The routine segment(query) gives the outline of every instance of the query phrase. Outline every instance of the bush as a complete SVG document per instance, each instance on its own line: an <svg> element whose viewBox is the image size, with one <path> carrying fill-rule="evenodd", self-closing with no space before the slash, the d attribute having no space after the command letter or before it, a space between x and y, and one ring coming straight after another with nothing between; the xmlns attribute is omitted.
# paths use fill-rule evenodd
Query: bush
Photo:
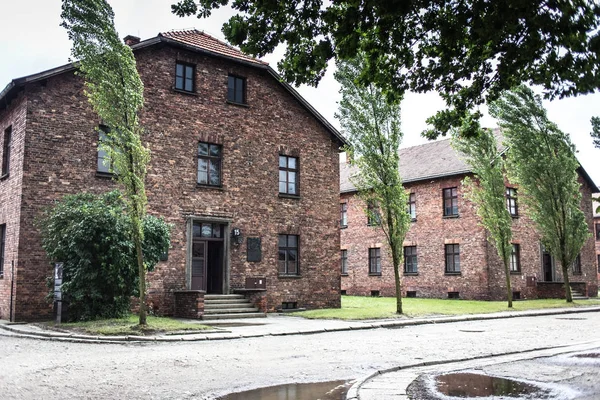
<svg viewBox="0 0 600 400"><path fill-rule="evenodd" d="M42 246L51 260L63 263L63 279L62 292L65 299L69 301L69 319L73 321L121 317L128 314L131 296L138 295L138 274L134 243L131 239L131 223L125 212L125 206L119 190L99 195L85 193L66 196L47 211L40 222L42 238ZM144 235L143 250L145 265L151 271L162 255L168 248L170 240L170 227L160 218L148 216L143 221Z"/></svg>

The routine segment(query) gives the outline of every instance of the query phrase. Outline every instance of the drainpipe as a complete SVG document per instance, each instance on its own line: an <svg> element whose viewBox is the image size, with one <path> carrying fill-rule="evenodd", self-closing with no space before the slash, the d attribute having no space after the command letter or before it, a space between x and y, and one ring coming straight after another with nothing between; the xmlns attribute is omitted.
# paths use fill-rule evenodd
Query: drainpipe
<svg viewBox="0 0 600 400"><path fill-rule="evenodd" d="M14 260L12 260L11 265L11 282L10 301L10 314L9 321L13 323L13 301L14 281Z"/></svg>

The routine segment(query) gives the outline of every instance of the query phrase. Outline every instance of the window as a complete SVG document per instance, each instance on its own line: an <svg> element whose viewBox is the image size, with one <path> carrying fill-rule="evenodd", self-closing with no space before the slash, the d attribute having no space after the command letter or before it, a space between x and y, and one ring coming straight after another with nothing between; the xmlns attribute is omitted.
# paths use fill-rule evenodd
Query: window
<svg viewBox="0 0 600 400"><path fill-rule="evenodd" d="M458 216L458 201L457 188L455 187L453 188L443 189L444 216Z"/></svg>
<svg viewBox="0 0 600 400"><path fill-rule="evenodd" d="M506 200L507 208L511 216L518 216L517 192L517 190L513 188L508 188L507 186L506 191Z"/></svg>
<svg viewBox="0 0 600 400"><path fill-rule="evenodd" d="M6 231L6 224L2 224L1 226L0 224L0 277L3 276L4 268L5 251Z"/></svg>
<svg viewBox="0 0 600 400"><path fill-rule="evenodd" d="M2 156L2 165L1 172L0 176L5 176L9 174L10 162L10 158L12 143L12 126L9 126L4 132L3 149Z"/></svg>
<svg viewBox="0 0 600 400"><path fill-rule="evenodd" d="M417 266L417 246L405 246L404 249L404 273L418 273Z"/></svg>
<svg viewBox="0 0 600 400"><path fill-rule="evenodd" d="M598 255L597 255L598 271L599 274L600 272L600 254Z"/></svg>
<svg viewBox="0 0 600 400"><path fill-rule="evenodd" d="M409 298L416 298L417 296L417 292L415 291L407 291L406 293L406 297Z"/></svg>
<svg viewBox="0 0 600 400"><path fill-rule="evenodd" d="M448 292L448 299L460 299L459 292Z"/></svg>
<svg viewBox="0 0 600 400"><path fill-rule="evenodd" d="M279 266L279 274L284 275L299 275L298 260L298 241L299 237L296 235L279 235L278 240L279 254L278 258Z"/></svg>
<svg viewBox="0 0 600 400"><path fill-rule="evenodd" d="M381 224L381 216L378 204L377 203L373 201L369 201L367 205L367 225L372 226L377 226Z"/></svg>
<svg viewBox="0 0 600 400"><path fill-rule="evenodd" d="M581 263L581 257L579 253L575 259L572 266L573 270L573 274L582 274Z"/></svg>
<svg viewBox="0 0 600 400"><path fill-rule="evenodd" d="M369 274L374 275L380 275L381 273L381 259L380 248L369 248Z"/></svg>
<svg viewBox="0 0 600 400"><path fill-rule="evenodd" d="M520 258L520 245L518 244L512 244L512 246L510 258L510 272L513 273L520 273L521 271Z"/></svg>
<svg viewBox="0 0 600 400"><path fill-rule="evenodd" d="M341 250L341 273L342 275L346 275L348 274L347 267L347 250Z"/></svg>
<svg viewBox="0 0 600 400"><path fill-rule="evenodd" d="M600 240L600 224L595 224L596 240Z"/></svg>
<svg viewBox="0 0 600 400"><path fill-rule="evenodd" d="M178 62L176 64L176 72L175 89L180 90L191 93L195 91L195 67L194 65Z"/></svg>
<svg viewBox="0 0 600 400"><path fill-rule="evenodd" d="M279 155L279 194L297 195L299 194L298 187L298 159L294 157Z"/></svg>
<svg viewBox="0 0 600 400"><path fill-rule="evenodd" d="M416 220L416 194L414 193L410 193L408 202L407 206L407 210L412 220Z"/></svg>
<svg viewBox="0 0 600 400"><path fill-rule="evenodd" d="M445 247L445 272L451 274L460 273L460 252L458 244L446 244Z"/></svg>
<svg viewBox="0 0 600 400"><path fill-rule="evenodd" d="M104 174L111 174L112 164L107 151L100 145L100 143L107 144L108 142L108 138L107 134L111 131L108 127L100 124L98 132L99 134L99 140L97 152L97 172Z"/></svg>
<svg viewBox="0 0 600 400"><path fill-rule="evenodd" d="M221 186L221 172L222 150L220 145L206 143L201 141L198 145L198 162L197 183L202 185L215 186Z"/></svg>
<svg viewBox="0 0 600 400"><path fill-rule="evenodd" d="M245 78L229 75L228 78L228 89L227 100L231 102L242 104L246 104L246 80Z"/></svg>
<svg viewBox="0 0 600 400"><path fill-rule="evenodd" d="M347 222L347 211L348 207L347 203L340 203L340 227L344 228L348 226Z"/></svg>

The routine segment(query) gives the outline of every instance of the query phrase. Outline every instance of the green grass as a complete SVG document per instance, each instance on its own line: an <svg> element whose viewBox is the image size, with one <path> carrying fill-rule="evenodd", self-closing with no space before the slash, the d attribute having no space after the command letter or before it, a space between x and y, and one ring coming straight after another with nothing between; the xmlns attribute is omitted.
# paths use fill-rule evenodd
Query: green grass
<svg viewBox="0 0 600 400"><path fill-rule="evenodd" d="M131 315L126 318L67 323L63 323L59 325L55 325L51 323L47 325L50 328L58 329L95 335L138 335L173 332L184 331L196 331L210 329L212 327L195 323L186 322L171 318L150 316L147 317L147 327L141 328L138 324L138 315Z"/></svg>
<svg viewBox="0 0 600 400"><path fill-rule="evenodd" d="M594 299L576 302L569 304L565 300L553 299L513 301L513 310L508 308L505 301L478 301L418 298L402 298L404 317L419 317L439 315L454 315L490 313L504 311L518 311L549 308L574 307L600 305L600 300ZM311 319L334 319L351 320L393 318L400 317L395 313L396 307L396 299L388 297L372 297L342 296L342 307L338 309L331 309L313 310L295 313L295 315Z"/></svg>

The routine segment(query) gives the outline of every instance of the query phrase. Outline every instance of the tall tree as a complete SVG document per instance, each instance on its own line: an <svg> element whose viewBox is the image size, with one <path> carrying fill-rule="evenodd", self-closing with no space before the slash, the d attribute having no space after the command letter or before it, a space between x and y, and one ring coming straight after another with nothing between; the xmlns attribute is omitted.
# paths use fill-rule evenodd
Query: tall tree
<svg viewBox="0 0 600 400"><path fill-rule="evenodd" d="M370 60L360 77L364 82L377 84L389 97L401 96L408 90L419 92L437 91L445 100L449 109L439 112L429 120L433 127L427 132L429 138L444 134L453 126L458 128L466 115L479 104L497 99L501 92L523 83L542 85L548 98L590 93L600 87L600 5L593 0L551 1L540 2L519 0L426 0L404 1L377 0L367 1L344 0L327 2L319 0L251 1L247 0L178 0L172 7L173 13L180 16L197 14L199 18L210 16L212 10L230 4L238 13L222 26L226 38L245 52L258 56L270 53L280 44L286 45L286 53L278 66L287 82L316 85L323 76L330 59L347 60L362 52ZM465 134L476 134L477 124L473 123ZM472 122L476 122L479 114L475 113Z"/></svg>
<svg viewBox="0 0 600 400"><path fill-rule="evenodd" d="M520 197L528 207L529 215L536 224L544 246L561 265L567 302L572 302L572 298L568 272L590 234L581 205L581 195L577 171L579 164L574 154L575 149L568 135L559 130L557 126L548 119L546 111L542 105L540 96L534 95L532 90L524 86L520 86L512 91L504 93L500 99L490 105L490 114L497 119L505 137L508 148L507 169L511 180L519 185L524 195Z"/></svg>
<svg viewBox="0 0 600 400"><path fill-rule="evenodd" d="M591 118L592 130L591 135L593 139L594 146L599 149L600 149L600 117L593 117ZM595 211L596 213L600 213L600 197L596 197L592 199L598 203L599 203Z"/></svg>
<svg viewBox="0 0 600 400"><path fill-rule="evenodd" d="M342 98L339 104L339 112L336 114L351 146L346 149L350 157L358 168L359 173L351 178L365 204L377 205L366 210L371 219L378 221L386 237L394 270L397 305L396 313L402 314L402 290L401 277L399 269L403 262L403 243L410 224L410 217L407 211L408 194L402 185L399 169L399 156L398 151L402 136L400 128L400 108L399 99L387 103L385 94L373 84L364 86L359 83L358 79L364 68L364 63L362 59L357 58L350 61L338 63L335 77L341 85Z"/></svg>
<svg viewBox="0 0 600 400"><path fill-rule="evenodd" d="M512 293L510 277L510 260L512 248L511 240L512 236L512 218L507 208L505 194L504 171L504 160L499 152L496 138L490 129L482 129L478 136L468 137L461 135L455 135L452 141L453 147L465 156L475 176L476 180L466 177L463 181L467 196L477 207L477 213L481 220L481 224L488 232L490 241L495 245L497 252L503 262L506 281L508 307L512 309Z"/></svg>
<svg viewBox="0 0 600 400"><path fill-rule="evenodd" d="M131 233L136 250L139 279L139 325L146 325L145 287L146 273L142 250L143 236L142 220L146 214L147 200L145 190L145 178L150 157L149 151L141 142L142 129L138 114L144 104L143 85L136 68L136 63L131 48L121 41L115 28L113 10L105 0L63 0L62 11L62 26L67 29L69 37L73 41L72 55L78 62L78 68L85 80L86 94L93 108L103 123L111 128L106 134L106 139L99 144L108 152L116 180L122 185L127 206L127 212L131 220Z"/></svg>

